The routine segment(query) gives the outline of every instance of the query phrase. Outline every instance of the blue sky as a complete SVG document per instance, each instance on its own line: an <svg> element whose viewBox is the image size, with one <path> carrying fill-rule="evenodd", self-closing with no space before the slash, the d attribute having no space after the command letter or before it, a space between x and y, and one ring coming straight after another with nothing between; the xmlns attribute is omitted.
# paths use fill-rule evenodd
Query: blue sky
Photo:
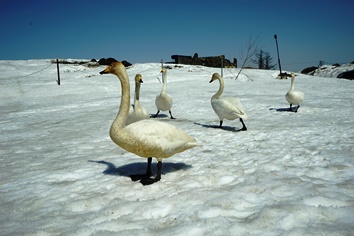
<svg viewBox="0 0 354 236"><path fill-rule="evenodd" d="M309 66L317 66L321 60L327 63L346 63L354 61L354 27L353 0L324 1L240 1L236 0L200 1L185 0L175 1L146 0L136 1L132 0L120 1L62 0L58 1L36 0L2 0L0 10L0 60L55 59L53 58L99 59L105 57L113 57L119 60L126 60L132 63L171 61L171 55L176 54L193 56L195 52L202 56L225 55L227 59L238 58L240 65L241 48L245 49L250 36L259 38L259 47L270 53L274 63L278 63L274 35L277 34L281 61L283 70L300 70Z"/></svg>

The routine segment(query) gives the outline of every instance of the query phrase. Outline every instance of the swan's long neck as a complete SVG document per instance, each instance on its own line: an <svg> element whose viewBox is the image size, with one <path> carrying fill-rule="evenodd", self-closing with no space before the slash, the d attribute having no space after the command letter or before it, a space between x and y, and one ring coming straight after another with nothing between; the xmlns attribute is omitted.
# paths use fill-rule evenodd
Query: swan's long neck
<svg viewBox="0 0 354 236"><path fill-rule="evenodd" d="M112 134L122 129L125 125L126 120L129 112L130 104L130 88L128 76L125 70L118 74L117 75L120 80L122 93L121 94L121 101L119 111L113 123L112 124L110 132L112 138Z"/></svg>
<svg viewBox="0 0 354 236"><path fill-rule="evenodd" d="M211 99L214 100L212 99L216 99L220 98L223 92L224 88L224 81L222 77L218 76L219 84L219 86L220 84L219 89L216 94L213 95Z"/></svg>
<svg viewBox="0 0 354 236"><path fill-rule="evenodd" d="M167 84L167 73L165 72L163 72L162 77L163 75L162 79L163 77L163 87L161 93L165 93L166 92Z"/></svg>
<svg viewBox="0 0 354 236"><path fill-rule="evenodd" d="M135 92L134 103L134 107L135 107L140 104L139 97L140 99L140 83L141 82L137 81L135 83Z"/></svg>
<svg viewBox="0 0 354 236"><path fill-rule="evenodd" d="M295 78L293 77L291 77L291 85L290 90L294 91L294 82Z"/></svg>

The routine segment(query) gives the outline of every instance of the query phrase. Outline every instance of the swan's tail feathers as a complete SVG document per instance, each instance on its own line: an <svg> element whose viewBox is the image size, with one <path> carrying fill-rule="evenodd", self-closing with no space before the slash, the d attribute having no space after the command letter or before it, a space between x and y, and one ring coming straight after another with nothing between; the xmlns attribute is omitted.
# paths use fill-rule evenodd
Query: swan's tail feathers
<svg viewBox="0 0 354 236"><path fill-rule="evenodd" d="M244 113L243 112L240 116L240 118L241 118L245 120L246 120L248 119L248 115Z"/></svg>
<svg viewBox="0 0 354 236"><path fill-rule="evenodd" d="M195 142L189 142L185 144L185 150L193 148L198 146L202 146L202 145Z"/></svg>
<svg viewBox="0 0 354 236"><path fill-rule="evenodd" d="M238 106L234 108L237 115L240 118L247 120L248 119L248 115L245 113L243 108L241 104L238 104Z"/></svg>

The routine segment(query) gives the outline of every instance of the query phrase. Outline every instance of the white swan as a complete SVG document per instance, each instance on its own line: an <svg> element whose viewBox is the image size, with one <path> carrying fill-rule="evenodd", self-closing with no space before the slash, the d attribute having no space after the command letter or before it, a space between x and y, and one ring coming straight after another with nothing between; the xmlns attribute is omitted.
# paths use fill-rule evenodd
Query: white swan
<svg viewBox="0 0 354 236"><path fill-rule="evenodd" d="M247 119L248 117L244 111L244 109L242 105L239 100L235 97L221 97L224 89L224 81L222 77L218 73L214 73L209 83L213 82L215 80L219 80L219 84L220 86L218 92L212 96L211 100L211 104L215 112L218 116L220 121L220 128L222 127L223 121L224 118L229 120L233 120L237 118L239 118L239 119L243 126L240 130L242 131L246 131L247 129L243 121L243 119Z"/></svg>
<svg viewBox="0 0 354 236"><path fill-rule="evenodd" d="M162 159L170 157L178 153L194 147L198 145L194 139L180 129L168 123L149 119L142 120L131 124L125 127L125 123L128 115L130 104L130 92L129 79L125 68L123 64L119 62L115 62L100 73L101 74L114 74L119 78L122 90L121 101L118 113L110 128L110 137L116 144L127 151L135 154L141 157L148 158L148 162L146 174L138 176L142 184L147 185L161 180ZM155 178L149 178L152 174L151 169L152 156L156 158L158 162L157 174ZM132 180L138 180L133 178L137 176L132 176Z"/></svg>
<svg viewBox="0 0 354 236"><path fill-rule="evenodd" d="M167 73L166 69L163 68L162 70L163 86L160 95L156 96L155 104L157 108L157 113L152 117L156 118L160 111L169 111L170 117L171 119L175 119L172 115L171 109L173 102L171 95L170 95L166 93L167 81Z"/></svg>
<svg viewBox="0 0 354 236"><path fill-rule="evenodd" d="M294 112L297 112L299 108L301 103L303 102L304 98L304 93L300 91L294 91L295 75L294 73L291 73L291 85L290 89L285 96L286 100L290 103L290 106L289 111L293 111L292 109L292 105L298 105Z"/></svg>
<svg viewBox="0 0 354 236"><path fill-rule="evenodd" d="M141 74L137 74L135 77L135 88L134 105L129 111L129 113L125 124L128 125L137 121L150 118L150 116L148 112L145 108L141 106L139 98L140 98L140 87L143 82Z"/></svg>

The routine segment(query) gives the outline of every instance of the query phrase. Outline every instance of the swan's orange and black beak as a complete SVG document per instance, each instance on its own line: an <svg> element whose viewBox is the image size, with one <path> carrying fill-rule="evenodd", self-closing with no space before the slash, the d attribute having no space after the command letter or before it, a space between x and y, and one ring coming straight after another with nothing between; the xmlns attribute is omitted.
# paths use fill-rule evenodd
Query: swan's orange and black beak
<svg viewBox="0 0 354 236"><path fill-rule="evenodd" d="M100 75L105 74L109 74L111 69L111 66L108 66L106 69L98 73L102 74Z"/></svg>

